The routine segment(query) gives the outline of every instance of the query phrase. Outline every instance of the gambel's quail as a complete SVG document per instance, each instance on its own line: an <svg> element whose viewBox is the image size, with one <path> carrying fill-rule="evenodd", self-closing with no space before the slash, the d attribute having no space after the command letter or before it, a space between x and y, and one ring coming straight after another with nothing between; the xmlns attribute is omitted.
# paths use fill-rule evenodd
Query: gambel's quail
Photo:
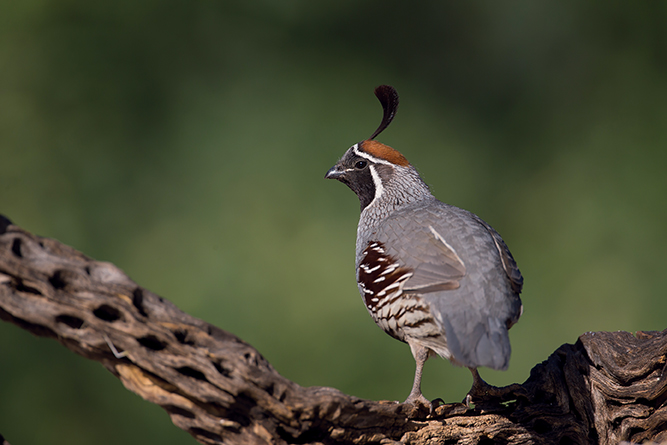
<svg viewBox="0 0 667 445"><path fill-rule="evenodd" d="M383 107L384 114L380 125L370 138L353 145L324 177L341 181L357 194L361 205L356 244L356 276L359 290L367 309L377 325L393 337L408 344L416 361L416 371L412 389L405 403L431 405L421 392L421 380L424 363L431 356L437 354L460 366L468 367L473 374L473 386L466 398L467 403L501 388L490 387L480 377L475 368L482 366L506 371L510 357L509 328L517 322L522 312L522 304L519 295L522 289L523 278L508 248L498 233L488 224L473 213L439 201L432 195L414 167L397 150L373 140L391 123L398 106L398 96L394 87L383 85L374 90Z"/></svg>

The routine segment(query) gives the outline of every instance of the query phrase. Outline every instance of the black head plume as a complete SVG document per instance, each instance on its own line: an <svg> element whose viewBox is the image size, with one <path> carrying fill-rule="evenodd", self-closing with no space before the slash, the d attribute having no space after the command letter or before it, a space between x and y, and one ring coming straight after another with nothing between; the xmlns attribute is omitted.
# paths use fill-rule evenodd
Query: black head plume
<svg viewBox="0 0 667 445"><path fill-rule="evenodd" d="M394 87L387 85L380 85L375 90L375 94L383 108L383 117L381 123L369 139L372 140L377 136L390 124L394 117L398 108L399 100L398 94Z"/></svg>

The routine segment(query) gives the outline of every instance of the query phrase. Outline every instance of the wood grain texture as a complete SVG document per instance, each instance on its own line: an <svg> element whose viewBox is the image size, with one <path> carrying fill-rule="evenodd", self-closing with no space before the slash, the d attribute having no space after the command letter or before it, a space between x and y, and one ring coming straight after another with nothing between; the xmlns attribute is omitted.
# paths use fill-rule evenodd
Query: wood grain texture
<svg viewBox="0 0 667 445"><path fill-rule="evenodd" d="M0 226L0 318L40 336L51 337L78 354L101 363L130 390L167 410L174 424L205 444L370 443L451 444L597 444L667 442L667 332L596 332L583 334L574 345L564 344L544 362L535 366L526 382L516 386L505 400L490 398L470 410L461 404L440 405L433 414L394 402L361 400L325 386L304 388L282 377L252 346L229 333L180 311L172 303L137 285L113 264L98 262L53 239L38 237L8 223Z"/></svg>

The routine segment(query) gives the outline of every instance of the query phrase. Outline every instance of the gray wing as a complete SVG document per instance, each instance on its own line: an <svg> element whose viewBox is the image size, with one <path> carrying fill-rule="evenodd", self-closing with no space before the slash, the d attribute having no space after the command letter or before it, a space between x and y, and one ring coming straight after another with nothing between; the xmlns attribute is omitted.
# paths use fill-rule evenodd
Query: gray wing
<svg viewBox="0 0 667 445"><path fill-rule="evenodd" d="M378 233L379 239L389 247L389 253L392 257L400 258L403 266L412 270L413 274L403 288L404 292L428 293L437 291L457 289L460 285L460 281L466 274L466 266L455 250L434 226L435 222L431 218L423 219L413 214L408 217L403 217L399 214L388 219Z"/></svg>
<svg viewBox="0 0 667 445"><path fill-rule="evenodd" d="M497 232L477 216L464 210L438 202L439 206L403 214L397 214L387 220L379 234L391 248L390 255L400 258L404 266L413 270L413 276L404 284L403 291L418 293L430 304L432 313L445 332L449 349L457 363L470 367L485 366L497 369L506 369L509 363L510 349L508 328L517 321L521 311L520 292L523 280L517 265L503 240Z"/></svg>
<svg viewBox="0 0 667 445"><path fill-rule="evenodd" d="M523 278L517 264L503 239L501 237L493 228L475 214L470 213L471 216L490 233L500 256L502 265L505 272L510 281L513 291L518 294L521 293L523 286Z"/></svg>

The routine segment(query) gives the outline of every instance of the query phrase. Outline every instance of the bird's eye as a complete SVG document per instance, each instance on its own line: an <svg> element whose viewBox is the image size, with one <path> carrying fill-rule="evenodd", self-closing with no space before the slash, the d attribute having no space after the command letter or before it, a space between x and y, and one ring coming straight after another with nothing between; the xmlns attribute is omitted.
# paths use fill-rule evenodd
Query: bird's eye
<svg viewBox="0 0 667 445"><path fill-rule="evenodd" d="M360 161L359 161L355 164L355 168L358 169L362 169L366 167L367 166L367 162L362 160Z"/></svg>

